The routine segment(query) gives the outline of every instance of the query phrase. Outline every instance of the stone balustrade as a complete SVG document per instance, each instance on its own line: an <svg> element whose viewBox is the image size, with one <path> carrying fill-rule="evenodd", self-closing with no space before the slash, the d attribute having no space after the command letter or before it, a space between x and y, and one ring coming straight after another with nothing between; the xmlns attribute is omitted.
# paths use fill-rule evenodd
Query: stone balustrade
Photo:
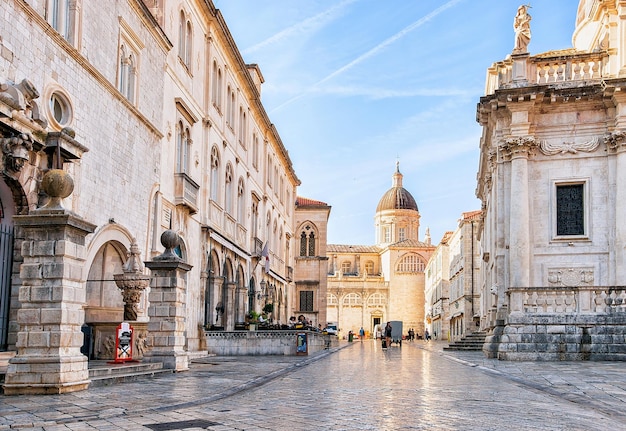
<svg viewBox="0 0 626 431"><path fill-rule="evenodd" d="M599 80L607 76L608 55L602 51L592 53L579 53L568 55L543 55L532 57L526 55L520 56L514 56L493 64L488 70L485 93L492 94L499 89L517 87L529 85L594 80ZM516 65L521 72L515 72Z"/></svg>
<svg viewBox="0 0 626 431"><path fill-rule="evenodd" d="M569 313L626 313L626 287L609 287L586 286L582 287L555 287L533 288L512 288L508 290L511 300L511 313L520 312L532 314Z"/></svg>

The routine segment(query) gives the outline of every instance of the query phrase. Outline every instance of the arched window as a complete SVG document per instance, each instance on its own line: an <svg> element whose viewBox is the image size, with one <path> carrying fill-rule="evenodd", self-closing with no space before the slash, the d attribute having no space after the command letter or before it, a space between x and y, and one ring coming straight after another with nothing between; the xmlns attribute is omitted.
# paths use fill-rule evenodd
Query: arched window
<svg viewBox="0 0 626 431"><path fill-rule="evenodd" d="M211 81L212 87L211 96L211 100L213 104L216 108L219 108L218 101L218 68L217 63L214 59L212 67L212 77Z"/></svg>
<svg viewBox="0 0 626 431"><path fill-rule="evenodd" d="M384 295L379 293L375 293L371 295L370 295L367 300L367 304L371 306L384 306L386 303L386 299Z"/></svg>
<svg viewBox="0 0 626 431"><path fill-rule="evenodd" d="M414 273L423 272L425 268L425 264L418 256L413 254L414 255L408 255L402 258L398 264L397 269L398 272Z"/></svg>
<svg viewBox="0 0 626 431"><path fill-rule="evenodd" d="M316 248L315 233L313 229L310 225L306 225L303 229L300 235L300 243L299 252L300 256L307 256L311 257L316 256Z"/></svg>
<svg viewBox="0 0 626 431"><path fill-rule="evenodd" d="M259 147L259 141L257 133L253 133L253 139L252 144L253 142L252 155L252 166L258 170Z"/></svg>
<svg viewBox="0 0 626 431"><path fill-rule="evenodd" d="M179 39L178 54L180 58L184 60L185 46L186 40L186 21L184 11L181 10L179 17Z"/></svg>
<svg viewBox="0 0 626 431"><path fill-rule="evenodd" d="M362 300L361 296L355 293L349 293L344 297L342 302L344 306L351 306L362 305Z"/></svg>
<svg viewBox="0 0 626 431"><path fill-rule="evenodd" d="M245 187L243 178L239 178L238 182L237 195L237 219L240 224L244 224L245 218Z"/></svg>
<svg viewBox="0 0 626 431"><path fill-rule="evenodd" d="M188 69L191 69L192 63L192 35L193 35L191 23L190 21L187 21L186 26L186 32L185 53L184 62Z"/></svg>
<svg viewBox="0 0 626 431"><path fill-rule="evenodd" d="M213 201L218 201L219 179L219 167L220 163L219 158L219 154L217 148L213 146L211 153L211 194L210 196Z"/></svg>
<svg viewBox="0 0 626 431"><path fill-rule="evenodd" d="M233 174L232 169L232 165L227 164L226 168L225 177L225 207L226 213L232 215L233 213L233 189L232 178Z"/></svg>
<svg viewBox="0 0 626 431"><path fill-rule="evenodd" d="M311 232L308 239L308 255L311 256L315 256L315 233L313 232Z"/></svg>
<svg viewBox="0 0 626 431"><path fill-rule="evenodd" d="M192 46L192 28L191 23L186 17L184 11L181 10L180 14L179 23L179 51L178 53L179 57L185 66L189 69L191 68Z"/></svg>
<svg viewBox="0 0 626 431"><path fill-rule="evenodd" d="M251 213L251 224L252 238L254 239L258 237L258 224L259 220L258 207L258 201L253 194L252 198Z"/></svg>
<svg viewBox="0 0 626 431"><path fill-rule="evenodd" d="M245 150L247 147L246 137L247 133L247 119L245 109L242 107L240 107L239 114L239 142Z"/></svg>

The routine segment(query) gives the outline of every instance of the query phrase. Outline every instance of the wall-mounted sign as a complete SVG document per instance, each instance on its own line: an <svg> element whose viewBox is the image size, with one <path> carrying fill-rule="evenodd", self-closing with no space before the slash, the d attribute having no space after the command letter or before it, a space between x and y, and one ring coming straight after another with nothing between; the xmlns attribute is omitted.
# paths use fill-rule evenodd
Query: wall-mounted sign
<svg viewBox="0 0 626 431"><path fill-rule="evenodd" d="M296 355L308 355L307 333L301 332L303 333L297 333L296 336Z"/></svg>

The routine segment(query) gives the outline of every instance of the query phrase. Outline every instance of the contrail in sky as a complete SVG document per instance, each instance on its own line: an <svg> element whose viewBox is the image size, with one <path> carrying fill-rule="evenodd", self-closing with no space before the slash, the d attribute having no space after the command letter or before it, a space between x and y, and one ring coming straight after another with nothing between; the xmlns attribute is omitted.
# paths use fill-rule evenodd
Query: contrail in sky
<svg viewBox="0 0 626 431"><path fill-rule="evenodd" d="M411 24L365 53L361 55L346 65L338 69L321 80L312 85L309 90L288 100L280 105L271 110L273 112L301 98L307 94L313 89L352 68L367 59L371 57L417 28L428 22L443 12L464 0L450 0L450 1L436 9L430 13Z"/></svg>
<svg viewBox="0 0 626 431"><path fill-rule="evenodd" d="M318 28L335 19L340 10L346 6L357 1L358 0L345 0L340 3L316 15L285 29L249 48L245 49L242 53L247 54L254 52L266 46L287 38L293 34L306 32Z"/></svg>

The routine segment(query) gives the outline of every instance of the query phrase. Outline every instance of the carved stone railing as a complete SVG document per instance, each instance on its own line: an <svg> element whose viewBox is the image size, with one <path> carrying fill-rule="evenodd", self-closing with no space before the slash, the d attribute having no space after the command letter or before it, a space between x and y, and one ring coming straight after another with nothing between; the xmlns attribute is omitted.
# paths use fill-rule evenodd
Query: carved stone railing
<svg viewBox="0 0 626 431"><path fill-rule="evenodd" d="M543 314L580 313L603 313L607 314L626 313L626 287L621 286L613 287L586 286L584 287L514 288L509 289L511 308L511 313Z"/></svg>
<svg viewBox="0 0 626 431"><path fill-rule="evenodd" d="M495 63L488 69L485 93L492 94L499 89L530 85L580 81L599 80L607 77L608 55L604 52L595 52L593 53L578 53L555 55L543 55L532 57L514 57ZM514 73L515 67L521 67L522 73Z"/></svg>
<svg viewBox="0 0 626 431"><path fill-rule="evenodd" d="M175 173L175 205L183 205L189 208L189 211L193 214L198 211L198 203L199 185L192 180L186 173Z"/></svg>

